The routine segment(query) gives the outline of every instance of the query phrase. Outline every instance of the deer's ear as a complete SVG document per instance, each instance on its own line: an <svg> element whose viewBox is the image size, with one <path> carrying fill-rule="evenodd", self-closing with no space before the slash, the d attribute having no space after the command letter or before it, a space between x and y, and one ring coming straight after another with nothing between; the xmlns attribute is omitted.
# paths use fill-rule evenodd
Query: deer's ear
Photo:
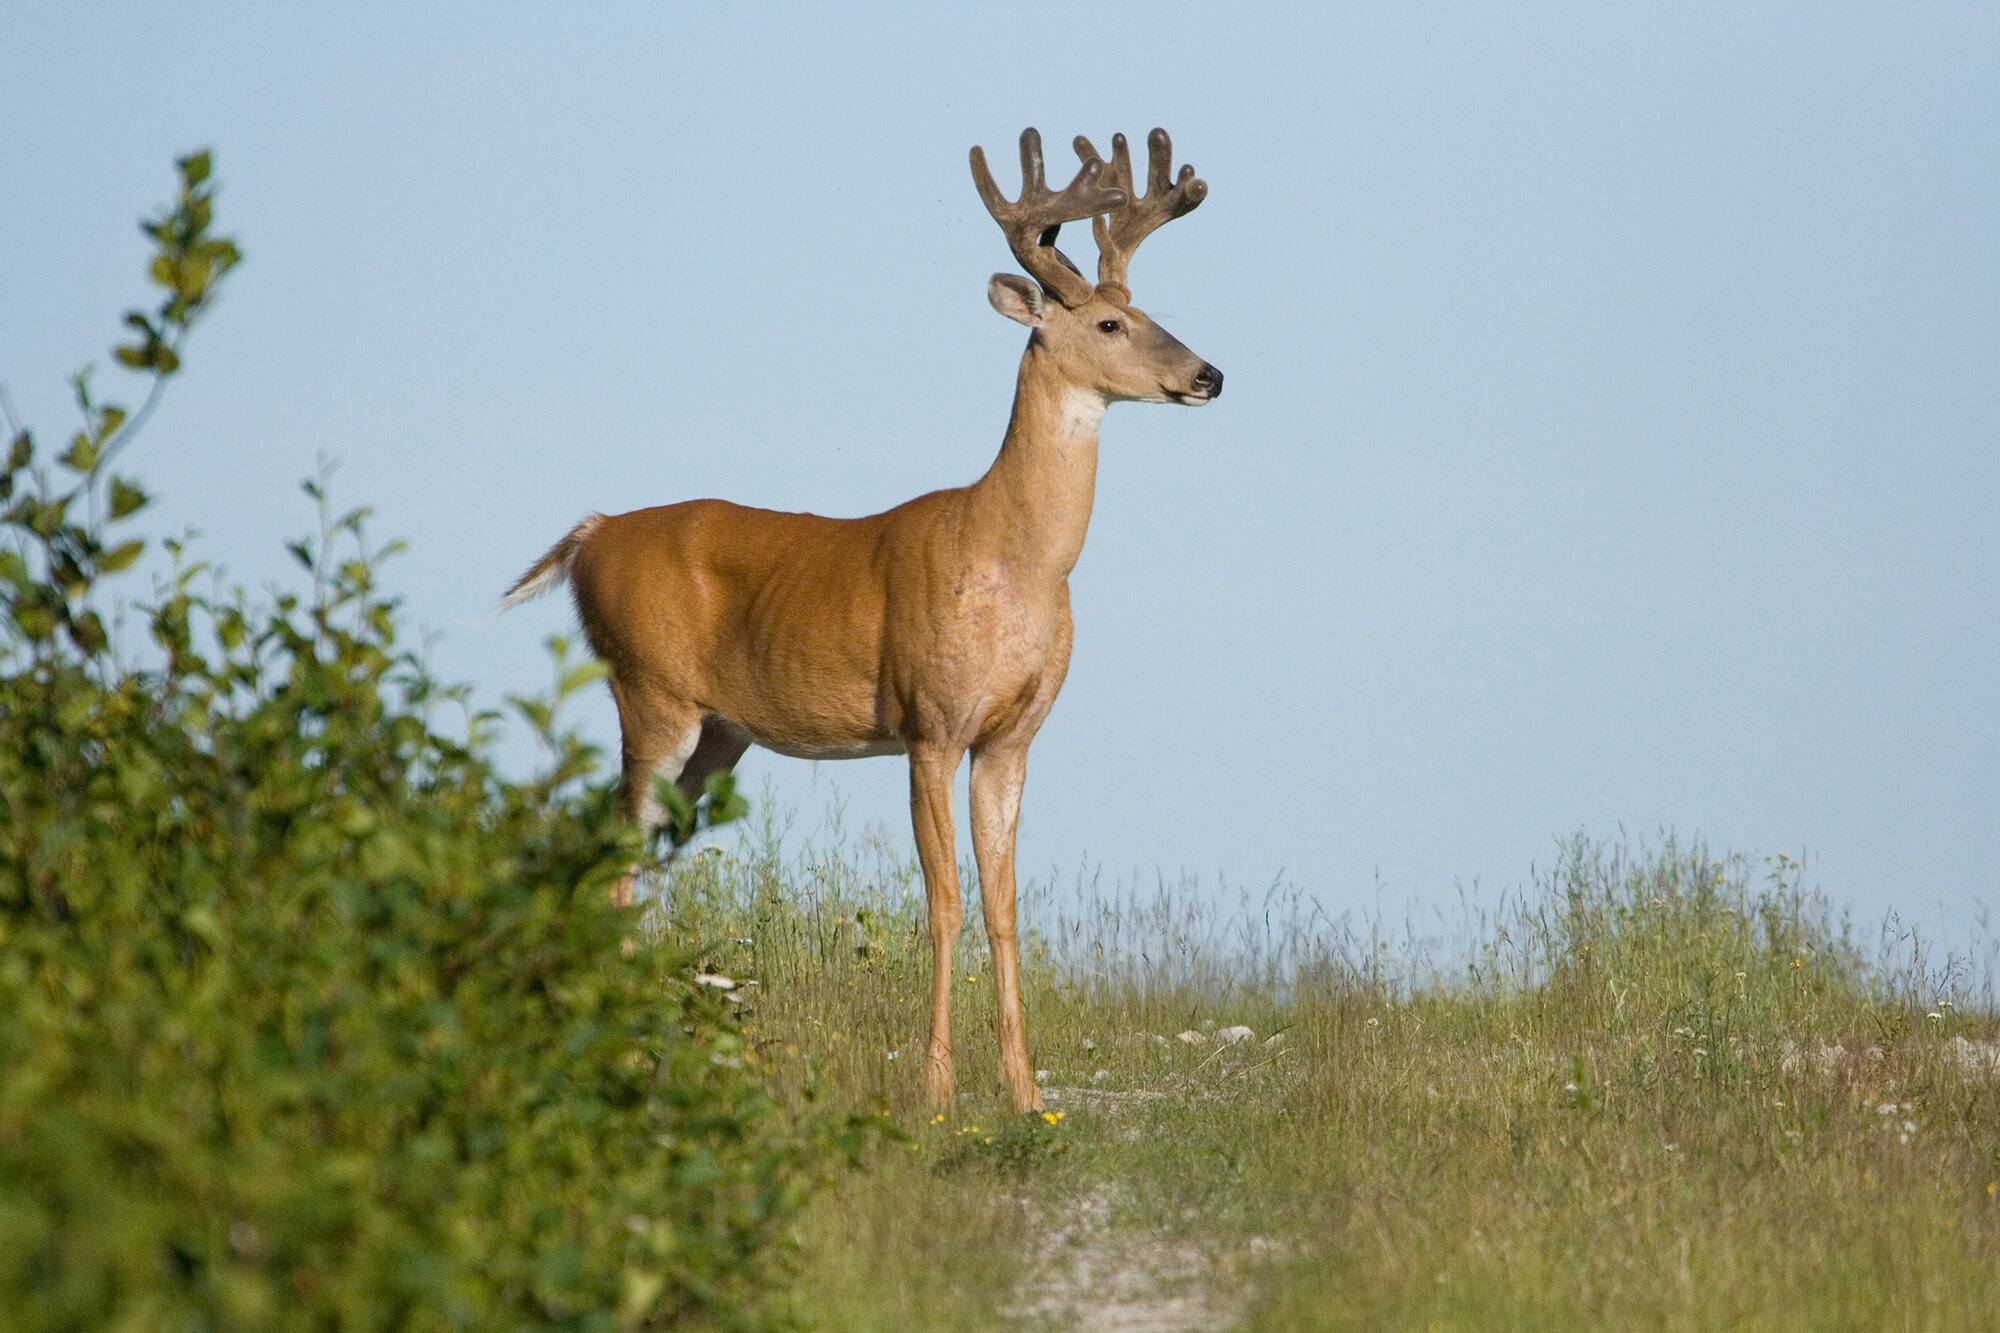
<svg viewBox="0 0 2000 1333"><path fill-rule="evenodd" d="M1043 323L1044 297L1039 285L1027 277L1009 273L995 273L989 281L988 296L993 308L1005 317L1030 327L1038 327Z"/></svg>

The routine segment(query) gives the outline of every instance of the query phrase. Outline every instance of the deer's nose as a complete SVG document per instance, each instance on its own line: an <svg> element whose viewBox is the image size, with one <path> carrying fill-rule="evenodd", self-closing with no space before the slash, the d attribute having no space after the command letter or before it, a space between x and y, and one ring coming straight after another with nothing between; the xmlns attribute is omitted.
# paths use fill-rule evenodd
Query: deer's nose
<svg viewBox="0 0 2000 1333"><path fill-rule="evenodd" d="M1222 390L1224 374L1212 365L1205 363L1193 379L1192 385L1195 390L1203 392L1210 398L1218 397Z"/></svg>

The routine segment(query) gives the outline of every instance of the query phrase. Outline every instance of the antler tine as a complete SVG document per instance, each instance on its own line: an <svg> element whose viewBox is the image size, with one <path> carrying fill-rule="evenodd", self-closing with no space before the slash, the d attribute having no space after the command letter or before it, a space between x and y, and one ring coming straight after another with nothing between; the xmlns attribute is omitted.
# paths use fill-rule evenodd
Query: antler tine
<svg viewBox="0 0 2000 1333"><path fill-rule="evenodd" d="M1196 177L1192 165L1183 165L1176 180L1172 173L1172 144L1166 130L1157 127L1148 135L1149 163L1146 195L1139 197L1134 186L1129 147L1123 134L1114 134L1111 156L1102 176L1106 185L1124 194L1124 205L1093 218L1093 231L1099 250L1099 288L1121 301L1130 301L1126 271L1132 254L1147 235L1166 222L1190 212L1206 198L1207 184ZM1088 139L1078 135L1073 145L1080 158L1097 161L1098 155Z"/></svg>
<svg viewBox="0 0 2000 1333"><path fill-rule="evenodd" d="M1126 193L1099 185L1104 163L1093 155L1086 158L1072 182L1060 193L1048 190L1039 132L1030 127L1021 134L1022 193L1019 200L1010 202L1002 194L989 169L982 148L972 147L970 161L976 188L1022 266L1067 307L1075 307L1092 298L1094 287L1053 244L1062 223L1095 216L1126 204Z"/></svg>

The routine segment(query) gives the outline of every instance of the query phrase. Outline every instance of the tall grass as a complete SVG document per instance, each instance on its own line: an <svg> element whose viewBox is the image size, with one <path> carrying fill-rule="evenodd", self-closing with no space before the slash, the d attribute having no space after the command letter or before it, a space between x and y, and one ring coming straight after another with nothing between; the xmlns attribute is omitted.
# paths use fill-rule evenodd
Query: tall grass
<svg viewBox="0 0 2000 1333"><path fill-rule="evenodd" d="M975 925L954 966L962 1098L942 1120L917 1101L930 965L920 878L900 844L828 831L787 857L781 827L768 823L738 851L685 857L662 885L657 922L735 982L763 1054L793 1096L888 1109L909 1137L820 1201L804 1229L799 1309L824 1328L1074 1326L1141 1288L1158 1300L1128 1326L1252 1328L1989 1327L2000 1300L2000 1089L1991 943L1950 956L1896 928L1866 945L1784 856L1756 862L1668 839L1651 848L1570 840L1550 870L1488 910L1467 902L1430 932L1336 919L1289 888L1219 899L1187 885L1039 887L1024 893L1030 1035L1052 1116L1017 1121L992 1093L991 983ZM1225 1047L1212 1034L1235 1024L1255 1035Z"/></svg>

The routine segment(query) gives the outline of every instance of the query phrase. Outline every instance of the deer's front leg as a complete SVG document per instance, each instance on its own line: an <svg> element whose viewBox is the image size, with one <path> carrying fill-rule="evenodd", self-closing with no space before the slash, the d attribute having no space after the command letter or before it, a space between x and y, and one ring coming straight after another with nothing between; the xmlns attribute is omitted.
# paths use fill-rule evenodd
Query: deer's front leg
<svg viewBox="0 0 2000 1333"><path fill-rule="evenodd" d="M958 751L912 747L910 754L912 819L922 872L925 880L934 968L932 1018L924 1069L926 1098L933 1107L949 1107L953 1093L953 1066L950 1023L950 992L954 950L962 923L963 911L957 875L954 831L951 806L953 777L960 755Z"/></svg>
<svg viewBox="0 0 2000 1333"><path fill-rule="evenodd" d="M993 964L998 1022L999 1077L1017 1112L1041 1110L1041 1096L1035 1084L1027 1049L1020 989L1016 928L1015 842L1021 796L1025 778L1026 744L992 746L975 751L971 777L971 811L974 847L979 871L985 925Z"/></svg>

